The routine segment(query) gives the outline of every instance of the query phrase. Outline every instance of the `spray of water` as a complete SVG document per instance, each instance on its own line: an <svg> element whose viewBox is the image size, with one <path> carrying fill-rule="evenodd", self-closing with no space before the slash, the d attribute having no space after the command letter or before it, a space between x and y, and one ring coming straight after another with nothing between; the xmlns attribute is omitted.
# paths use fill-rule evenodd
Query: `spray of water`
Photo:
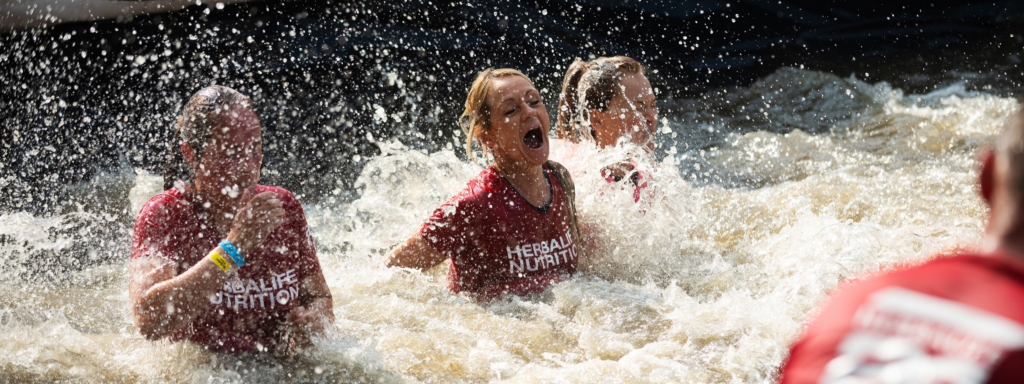
<svg viewBox="0 0 1024 384"><path fill-rule="evenodd" d="M24 213L0 213L0 253L5 283L0 288L0 377L13 381L65 380L125 382L274 382L291 380L366 382L771 382L804 321L827 293L846 280L895 265L920 261L948 248L972 245L980 233L985 211L974 190L976 148L996 133L1015 101L952 87L924 95L905 96L889 87L812 71L786 69L747 87L696 100L669 100L664 103L673 110L660 127L659 151L651 155L627 145L601 151L586 145L556 147L551 157L567 166L576 180L580 218L593 251L595 271L564 281L539 294L482 304L444 290L445 265L424 273L380 267L385 252L416 229L431 212L481 169L446 150L428 153L393 142L378 142L382 155L370 158L358 180L358 199L329 198L304 206L335 303L336 329L308 354L292 358L215 356L193 345L145 341L133 327L127 307L126 263L74 269L66 280L46 281L32 265L47 255L116 251L126 255L127 237L106 237L88 232L106 224L103 217L83 212L41 218ZM600 168L627 160L647 176L648 186L636 202L632 186L605 181ZM140 172L130 195L132 211L160 189L159 176ZM68 226L77 219L90 225Z"/></svg>

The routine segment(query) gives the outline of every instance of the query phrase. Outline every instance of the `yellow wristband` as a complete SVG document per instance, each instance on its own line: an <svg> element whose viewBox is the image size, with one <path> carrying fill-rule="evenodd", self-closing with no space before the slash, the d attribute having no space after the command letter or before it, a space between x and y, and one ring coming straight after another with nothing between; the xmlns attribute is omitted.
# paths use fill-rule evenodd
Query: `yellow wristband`
<svg viewBox="0 0 1024 384"><path fill-rule="evenodd" d="M226 273L228 273L231 268L231 264L222 256L216 251L212 251L208 256L216 265Z"/></svg>

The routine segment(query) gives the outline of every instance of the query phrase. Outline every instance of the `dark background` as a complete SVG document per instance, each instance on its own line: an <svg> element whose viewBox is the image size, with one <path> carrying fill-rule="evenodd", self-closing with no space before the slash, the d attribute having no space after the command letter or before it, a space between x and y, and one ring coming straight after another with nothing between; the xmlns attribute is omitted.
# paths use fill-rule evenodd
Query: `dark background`
<svg viewBox="0 0 1024 384"><path fill-rule="evenodd" d="M962 81L970 88L1008 97L1021 91L1024 8L1016 2L934 1L875 1L841 2L757 0L733 1L586 0L582 1L464 1L294 1L192 6L181 11L94 22L77 22L0 34L0 212L21 211L47 215L90 208L130 220L125 201L128 184L109 181L135 167L159 174L181 105L197 90L209 84L226 84L252 97L264 128L265 155L263 183L284 186L308 202L330 195L354 198L351 184L364 163L377 152L375 141L396 138L417 149L436 150L453 142L457 119L472 75L486 67L517 67L535 80L552 112L557 101L562 75L572 59L626 54L645 64L661 98L698 98L710 91L742 86L788 65L889 83L911 94Z"/></svg>

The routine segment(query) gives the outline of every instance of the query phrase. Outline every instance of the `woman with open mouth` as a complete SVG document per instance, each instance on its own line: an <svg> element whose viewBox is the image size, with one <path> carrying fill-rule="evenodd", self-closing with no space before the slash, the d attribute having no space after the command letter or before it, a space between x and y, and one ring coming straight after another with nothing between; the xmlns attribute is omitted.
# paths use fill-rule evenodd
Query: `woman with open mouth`
<svg viewBox="0 0 1024 384"><path fill-rule="evenodd" d="M543 291L550 285L575 272L583 254L574 208L574 186L568 173L560 164L548 161L550 121L539 92L525 75L513 69L486 69L477 76L470 89L459 124L467 135L467 152L472 159L474 141L483 149L485 159L491 157L491 163L459 193L435 211L416 233L395 248L387 257L386 266L429 270L449 258L448 287L454 293L467 292L478 300L490 300L509 294L521 295Z"/></svg>
<svg viewBox="0 0 1024 384"><path fill-rule="evenodd" d="M616 146L621 142L628 142L650 153L654 148L654 137L658 113L651 85L645 75L645 69L637 60L623 56L603 57L590 61L575 60L566 71L559 103L558 118L556 126L556 146L571 157L574 147L583 143L590 143L602 149ZM602 175L610 182L624 182L634 187L634 199L638 202L647 183L642 180L651 176L637 171L633 159L602 167Z"/></svg>

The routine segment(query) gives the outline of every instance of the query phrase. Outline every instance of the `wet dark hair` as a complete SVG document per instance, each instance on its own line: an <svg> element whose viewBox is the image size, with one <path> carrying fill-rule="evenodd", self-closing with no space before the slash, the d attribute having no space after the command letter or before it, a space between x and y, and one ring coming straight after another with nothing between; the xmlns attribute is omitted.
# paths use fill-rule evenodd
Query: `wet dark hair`
<svg viewBox="0 0 1024 384"><path fill-rule="evenodd" d="M190 183L194 177L194 170L185 162L181 147L182 143L187 142L195 151L198 160L200 158L205 145L211 136L214 128L220 125L223 113L238 105L249 106L249 98L230 87L215 85L201 89L192 96L182 110L181 116L177 121L175 133L168 145L167 159L163 171L164 189L170 189L175 187L174 183L180 179Z"/></svg>
<svg viewBox="0 0 1024 384"><path fill-rule="evenodd" d="M560 96L556 129L556 138L567 139L578 143L582 137L593 139L593 132L583 132L585 119L583 112L592 109L600 111L606 111L611 101L620 92L617 86L619 82L625 74L645 74L644 66L634 59L625 56L603 57L590 61L575 60L566 71Z"/></svg>

